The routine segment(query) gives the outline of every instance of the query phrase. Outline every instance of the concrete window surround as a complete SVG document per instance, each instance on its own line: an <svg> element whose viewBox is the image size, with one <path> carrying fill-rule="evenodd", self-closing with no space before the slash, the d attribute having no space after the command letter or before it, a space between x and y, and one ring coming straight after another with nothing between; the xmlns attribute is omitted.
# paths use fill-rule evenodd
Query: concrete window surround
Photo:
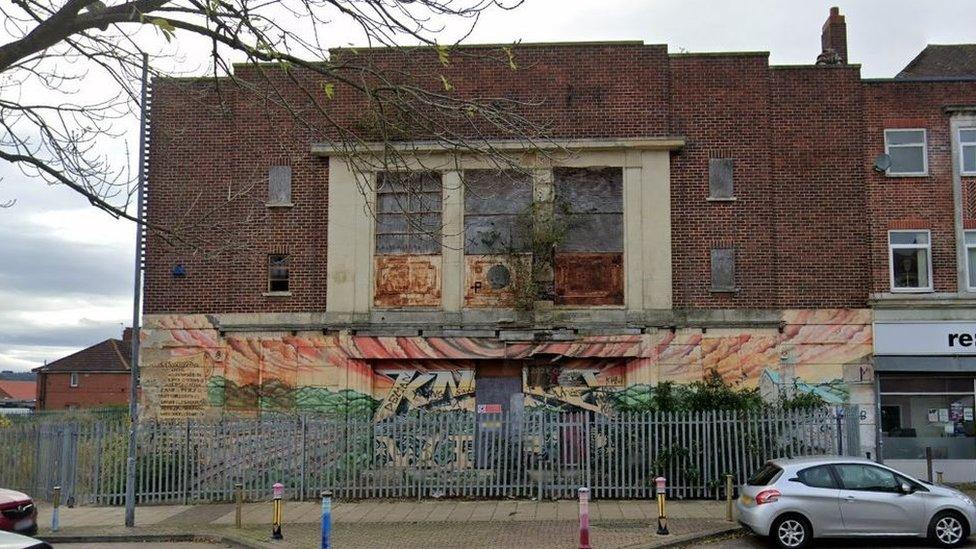
<svg viewBox="0 0 976 549"><path fill-rule="evenodd" d="M327 316L331 322L387 322L407 315L415 322L471 324L503 321L514 314L511 310L476 311L464 309L464 257L463 234L464 187L460 180L462 170L498 168L490 161L470 154L447 150L435 143L415 142L400 145L406 169L436 170L442 173L443 193L443 258L442 304L440 309L419 311L377 309L373 308L375 222L370 212L375 211L376 172L355 170L342 147L324 144L312 146L313 154L329 157L329 202ZM552 183L554 167L620 167L623 171L624 213L624 308L590 307L563 311L566 317L581 320L640 320L671 309L670 151L681 148L685 142L680 138L564 141L549 144L553 149L545 151L526 151L519 163L531 171L538 183ZM495 148L519 154L526 144L502 141L490 144ZM363 155L382 154L382 144L363 146Z"/></svg>

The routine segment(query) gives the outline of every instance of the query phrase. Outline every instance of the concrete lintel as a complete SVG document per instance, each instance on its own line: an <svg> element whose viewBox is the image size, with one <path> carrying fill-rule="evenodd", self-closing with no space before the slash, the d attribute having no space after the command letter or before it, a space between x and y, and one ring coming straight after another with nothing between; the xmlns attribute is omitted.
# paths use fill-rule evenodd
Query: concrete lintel
<svg viewBox="0 0 976 549"><path fill-rule="evenodd" d="M755 326L776 327L782 323L782 311L778 310L754 309L717 309L713 310L701 309L683 311L676 315L675 321L681 328L682 324L694 327L734 327Z"/></svg>
<svg viewBox="0 0 976 549"><path fill-rule="evenodd" d="M498 334L498 339L506 341L533 341L536 337L536 332L533 330L500 330Z"/></svg>
<svg viewBox="0 0 976 549"><path fill-rule="evenodd" d="M390 149L400 153L448 153L477 155L493 150L510 152L539 150L552 151L606 151L626 149L647 150L679 150L685 146L685 138L680 136L608 139L560 139L535 141L521 140L473 141L470 147L451 146L443 142L435 141L410 141L394 143L371 142L349 148L340 143L316 143L311 146L312 154L318 156L342 156L350 154L374 153L381 154Z"/></svg>
<svg viewBox="0 0 976 549"><path fill-rule="evenodd" d="M976 105L949 105L942 108L943 112L947 114L976 114Z"/></svg>
<svg viewBox="0 0 976 549"><path fill-rule="evenodd" d="M421 331L419 328L397 327L372 327L356 331L355 335L361 336L384 337L416 337L421 335Z"/></svg>
<svg viewBox="0 0 976 549"><path fill-rule="evenodd" d="M870 308L879 309L969 309L976 308L976 297L969 293L942 293L908 294L881 293L872 295L869 301Z"/></svg>
<svg viewBox="0 0 976 549"><path fill-rule="evenodd" d="M422 330L422 337L453 338L494 338L497 334L497 330L483 329L437 329L426 329Z"/></svg>

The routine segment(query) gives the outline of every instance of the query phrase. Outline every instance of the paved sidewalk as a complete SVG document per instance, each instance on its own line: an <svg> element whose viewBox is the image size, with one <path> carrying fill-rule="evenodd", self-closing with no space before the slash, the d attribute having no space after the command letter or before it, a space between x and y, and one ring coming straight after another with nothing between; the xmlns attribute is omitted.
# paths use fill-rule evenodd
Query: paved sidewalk
<svg viewBox="0 0 976 549"><path fill-rule="evenodd" d="M540 502L525 500L473 501L456 500L390 501L369 500L349 502L337 501L333 503L333 521L337 524L478 522L571 521L578 520L578 503L573 500ZM136 526L233 525L235 518L234 504L201 504L184 506L141 506L136 509ZM590 503L591 522L638 521L655 521L657 517L656 501L598 500ZM60 524L63 529L82 527L117 526L123 525L124 511L122 507L60 507ZM707 519L721 521L725 516L724 501L669 501L667 509L671 519ZM317 524L320 520L320 502L286 502L283 509L283 524ZM244 504L242 513L244 525L271 524L271 502ZM51 525L51 509L49 505L39 504L39 524L43 530Z"/></svg>
<svg viewBox="0 0 976 549"><path fill-rule="evenodd" d="M535 501L523 500L475 501L456 500L394 501L338 501L333 504L333 546L348 549L395 549L529 547L536 549L576 547L578 531L578 503L574 501ZM55 544L73 538L94 543L116 541L156 540L175 535L203 536L232 546L275 549L316 547L319 543L320 504L316 502L285 502L282 529L286 540L271 543L271 502L245 504L242 513L244 528L234 527L235 512L233 504L209 504L186 506L138 506L136 513L137 528L130 529L123 526L123 509L112 507L60 508L61 529L53 538L50 532L51 507L41 504L39 511L40 535ZM591 540L594 547L613 549L635 549L657 547L729 531L737 526L725 520L725 502L707 501L675 501L668 504L670 536L655 536L657 507L654 501L624 501L603 500L591 502Z"/></svg>

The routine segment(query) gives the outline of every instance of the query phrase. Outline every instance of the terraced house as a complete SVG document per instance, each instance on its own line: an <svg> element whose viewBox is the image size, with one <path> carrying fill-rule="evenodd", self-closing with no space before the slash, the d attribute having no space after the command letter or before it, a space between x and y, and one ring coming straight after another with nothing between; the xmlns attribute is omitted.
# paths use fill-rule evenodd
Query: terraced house
<svg viewBox="0 0 976 549"><path fill-rule="evenodd" d="M277 100L257 101L225 80L156 80L150 129L148 221L159 226L178 226L209 244L206 252L153 232L147 236L141 360L145 412L156 418L286 411L361 411L380 420L418 408L516 412L538 405L602 413L639 406L654 385L719 376L732 385L760 388L767 398L812 391L831 404L859 404L862 450L914 461L925 446L934 446L948 476L976 478L973 409L976 338L976 231L976 116L976 73L924 74L924 54L894 80L865 80L848 60L845 18L834 8L808 66L770 66L767 52L669 53L667 46L628 42L464 46L447 54L440 48L335 50L331 62L351 76L336 82L296 68L240 66L234 77L255 87L274 87ZM377 124L355 83L375 80L380 66L453 98L497 98L512 108L504 125L465 124L464 111L409 132ZM445 139L440 124L474 144ZM284 112L285 98L305 106Z"/></svg>

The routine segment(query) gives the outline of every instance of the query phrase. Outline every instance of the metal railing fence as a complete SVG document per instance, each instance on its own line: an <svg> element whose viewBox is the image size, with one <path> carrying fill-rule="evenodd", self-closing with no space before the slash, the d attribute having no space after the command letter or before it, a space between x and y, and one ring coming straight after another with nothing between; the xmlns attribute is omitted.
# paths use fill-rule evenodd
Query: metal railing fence
<svg viewBox="0 0 976 549"><path fill-rule="evenodd" d="M527 411L517 414L476 414L468 412L433 412L392 417L375 423L369 418L302 416L223 420L218 422L144 423L138 429L137 500L139 504L232 501L236 482L243 484L245 499L266 500L275 481L286 484L286 497L296 499L314 498L326 488L339 498L523 497L572 498L578 486L590 486L593 498L648 498L654 495L653 478L666 476L670 498L719 498L727 472L740 484L769 458L859 452L857 409L850 406L838 420L836 409L678 412L624 412L609 416L583 412ZM54 485L62 486L62 498L82 504L121 505L124 500L128 425L122 419L80 421L21 423L0 430L0 485L28 492L40 499L50 498Z"/></svg>

